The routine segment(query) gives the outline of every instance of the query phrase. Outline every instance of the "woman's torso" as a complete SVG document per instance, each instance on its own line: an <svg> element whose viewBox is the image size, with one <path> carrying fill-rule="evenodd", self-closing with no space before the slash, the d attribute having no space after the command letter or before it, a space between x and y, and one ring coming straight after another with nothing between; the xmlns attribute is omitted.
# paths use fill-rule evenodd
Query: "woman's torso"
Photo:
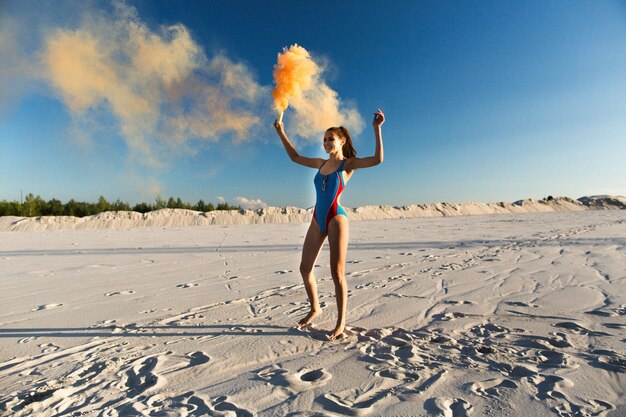
<svg viewBox="0 0 626 417"><path fill-rule="evenodd" d="M316 205L319 205L322 201L320 200L328 200L328 203L336 199L338 205L340 203L340 196L342 192L353 173L353 171L349 172L345 171L344 167L346 160L342 160L337 166L328 165L332 160L326 160L321 165L314 179L314 183L316 188L317 201Z"/></svg>

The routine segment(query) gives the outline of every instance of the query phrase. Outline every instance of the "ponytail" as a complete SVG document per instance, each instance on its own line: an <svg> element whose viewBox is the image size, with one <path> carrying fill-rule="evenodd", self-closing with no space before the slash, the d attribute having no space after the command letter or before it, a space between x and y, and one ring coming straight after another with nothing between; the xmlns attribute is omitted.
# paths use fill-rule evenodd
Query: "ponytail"
<svg viewBox="0 0 626 417"><path fill-rule="evenodd" d="M357 153L353 145L351 137L347 128L341 126L339 127L332 127L326 130L329 132L335 133L338 136L345 139L345 142L342 148L342 151L345 158L351 158L356 157Z"/></svg>

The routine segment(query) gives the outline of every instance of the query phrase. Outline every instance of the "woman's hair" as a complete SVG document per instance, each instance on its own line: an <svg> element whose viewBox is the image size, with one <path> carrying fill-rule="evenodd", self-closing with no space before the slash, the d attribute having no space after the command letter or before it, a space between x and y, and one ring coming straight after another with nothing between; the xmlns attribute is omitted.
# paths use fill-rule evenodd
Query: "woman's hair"
<svg viewBox="0 0 626 417"><path fill-rule="evenodd" d="M342 148L343 153L344 157L349 158L356 157L357 153L353 145L352 140L348 131L348 129L342 126L337 127L332 127L326 130L327 132L331 132L340 138L344 138L345 142Z"/></svg>

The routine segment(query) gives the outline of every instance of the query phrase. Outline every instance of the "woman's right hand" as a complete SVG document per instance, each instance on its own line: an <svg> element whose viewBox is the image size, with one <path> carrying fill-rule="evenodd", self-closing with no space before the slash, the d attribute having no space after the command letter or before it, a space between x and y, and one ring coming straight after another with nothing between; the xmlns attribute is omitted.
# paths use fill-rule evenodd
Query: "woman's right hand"
<svg viewBox="0 0 626 417"><path fill-rule="evenodd" d="M278 119L276 119L273 124L278 134L283 133L284 133L284 126L282 122L278 121Z"/></svg>

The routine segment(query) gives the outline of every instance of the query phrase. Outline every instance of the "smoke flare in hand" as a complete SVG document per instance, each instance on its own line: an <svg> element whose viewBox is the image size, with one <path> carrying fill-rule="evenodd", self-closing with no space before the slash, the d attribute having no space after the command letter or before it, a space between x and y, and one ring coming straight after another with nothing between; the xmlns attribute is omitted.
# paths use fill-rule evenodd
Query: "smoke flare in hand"
<svg viewBox="0 0 626 417"><path fill-rule="evenodd" d="M287 48L283 48L283 52L278 54L277 63L274 67L274 76L275 86L272 92L274 100L274 107L277 113L277 121L282 122L282 114L288 106L293 107L293 127L295 134L303 138L314 140L319 139L319 134L329 127L342 125L347 127L356 135L360 134L365 124L358 111L353 103L342 103L337 92L328 86L323 79L325 67L314 61L306 49L295 44Z"/></svg>
<svg viewBox="0 0 626 417"><path fill-rule="evenodd" d="M314 78L320 71L318 65L311 59L307 50L299 45L295 44L288 48L283 48L283 53L279 53L277 63L274 68L273 74L275 83L275 87L272 92L274 99L274 106L278 114L279 122L282 118L282 114L288 106L290 99L302 97L303 92L311 88Z"/></svg>

